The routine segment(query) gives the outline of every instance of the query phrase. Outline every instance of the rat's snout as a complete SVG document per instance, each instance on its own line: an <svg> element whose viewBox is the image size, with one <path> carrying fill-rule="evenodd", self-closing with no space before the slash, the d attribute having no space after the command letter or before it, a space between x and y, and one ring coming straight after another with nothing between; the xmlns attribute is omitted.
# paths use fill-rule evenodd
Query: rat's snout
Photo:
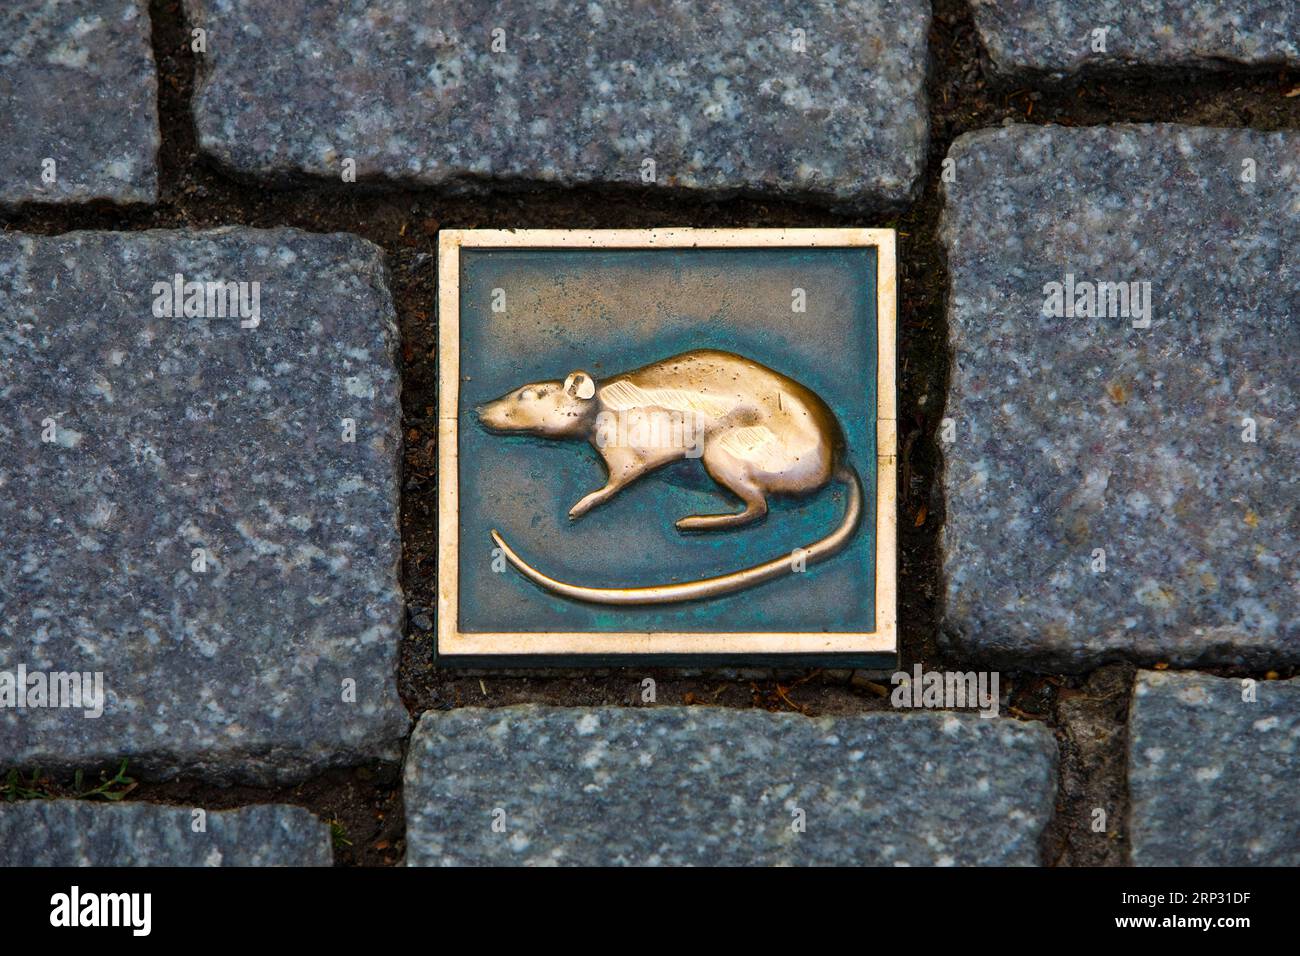
<svg viewBox="0 0 1300 956"><path fill-rule="evenodd" d="M475 412L481 424L490 429L499 430L510 430L513 426L507 400L499 399L476 406Z"/></svg>

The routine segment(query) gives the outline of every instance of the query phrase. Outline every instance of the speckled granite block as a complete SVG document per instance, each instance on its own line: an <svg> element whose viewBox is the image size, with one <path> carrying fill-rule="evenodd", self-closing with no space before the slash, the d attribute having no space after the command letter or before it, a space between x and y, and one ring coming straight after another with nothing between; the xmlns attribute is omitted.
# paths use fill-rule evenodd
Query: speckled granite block
<svg viewBox="0 0 1300 956"><path fill-rule="evenodd" d="M157 153L160 141L156 103L157 85L146 0L9 0L0 7L0 207L27 202L68 203L101 199L124 203L157 200ZM46 159L54 160L52 183L43 179Z"/></svg>
<svg viewBox="0 0 1300 956"><path fill-rule="evenodd" d="M947 186L942 232L950 269L949 331L954 360L945 415L952 419L953 441L943 444L947 514L942 543L946 591L945 634L962 648L1003 664L1077 669L1114 659L1271 665L1300 661L1300 573L1294 557L1300 547L1300 434L1297 430L1300 268L1293 253L1300 220L1300 135L1162 125L1092 128L1012 127L960 137L951 150L957 181ZM1075 282L1073 301L1087 303L1085 282L1133 282L1128 318L1118 298L1097 299L1102 318L1064 313L1065 286ZM1149 298L1146 319L1131 307Z"/></svg>
<svg viewBox="0 0 1300 956"><path fill-rule="evenodd" d="M1243 681L1192 673L1139 672L1129 722L1130 833L1133 864L1148 866L1300 866L1300 693L1300 679L1255 682L1253 701L1243 700Z"/></svg>
<svg viewBox="0 0 1300 956"><path fill-rule="evenodd" d="M400 419L394 318L381 251L357 237L229 228L212 232L73 233L51 238L0 236L0 634L0 765L85 767L130 757L133 772L162 776L191 771L220 779L287 780L333 765L394 756L409 723L394 682L404 608L398 580ZM30 701L38 672L102 672L103 714L86 718L86 708L17 708L13 691L20 667L26 669ZM161 293L179 274L186 281L243 282L252 319L170 317ZM343 441L347 418L355 423L355 442Z"/></svg>
<svg viewBox="0 0 1300 956"><path fill-rule="evenodd" d="M285 0L185 0L191 21L210 32L193 106L201 149L239 172L278 178L298 172L340 180L345 157L355 160L357 177L426 184L506 181L643 185L644 160L653 160L656 185L724 193L738 190L819 198L856 206L897 206L910 197L924 163L927 133L924 91L929 4L920 0L686 0L665 5L622 0L591 3L539 0L452 3Z"/></svg>
<svg viewBox="0 0 1300 956"><path fill-rule="evenodd" d="M1004 72L1072 74L1086 67L1194 68L1215 69L1227 66L1300 65L1300 6L1292 0L971 0L977 31L996 68Z"/></svg>
<svg viewBox="0 0 1300 956"><path fill-rule="evenodd" d="M412 738L405 771L408 865L849 865L1031 865L1039 862L1039 838L1053 810L1057 745L1045 725L948 713L878 714L829 718L718 708L557 708L528 706L424 713Z"/></svg>
<svg viewBox="0 0 1300 956"><path fill-rule="evenodd" d="M332 866L332 845L329 827L304 808L281 805L261 805L227 811L205 811L201 817L191 809L139 803L107 804L72 800L32 801L0 805L0 866L90 866L99 867L154 866L208 867L221 866Z"/></svg>

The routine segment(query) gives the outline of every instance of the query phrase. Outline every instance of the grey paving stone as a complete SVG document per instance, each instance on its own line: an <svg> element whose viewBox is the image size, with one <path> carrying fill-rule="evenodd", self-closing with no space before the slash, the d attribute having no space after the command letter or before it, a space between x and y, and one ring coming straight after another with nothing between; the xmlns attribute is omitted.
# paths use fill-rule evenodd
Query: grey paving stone
<svg viewBox="0 0 1300 956"><path fill-rule="evenodd" d="M1214 69L1235 65L1258 66L1300 64L1300 7L1292 0L971 0L977 31L996 68L1007 73L1035 72L1068 75L1086 67L1113 68L1188 68Z"/></svg>
<svg viewBox="0 0 1300 956"><path fill-rule="evenodd" d="M945 415L952 419L953 441L943 444L947 516L942 541L946 594L945 635L963 649L1008 665L1077 669L1116 659L1268 665L1300 661L1300 577L1293 557L1300 545L1298 390L1293 358L1300 350L1300 269L1293 251L1300 221L1300 135L1159 125L1088 128L1012 127L960 137L951 148L956 181L947 186L942 231L950 269L949 331L954 360ZM1149 314L1109 317L1066 316L1050 298L1072 278L1082 282L1149 282Z"/></svg>
<svg viewBox="0 0 1300 956"><path fill-rule="evenodd" d="M72 800L33 800L0 805L0 866L85 866L108 867L135 866L332 866L332 845L329 827L304 808L281 805L261 805L226 811L205 811L200 817L191 809L139 803L106 804ZM204 832L194 832L199 824Z"/></svg>
<svg viewBox="0 0 1300 956"><path fill-rule="evenodd" d="M924 162L927 132L924 90L929 4L921 0L691 0L650 7L634 0L574 4L557 0L429 4L416 0L391 0L379 9L366 0L322 4L309 0L185 0L191 21L209 32L193 109L202 149L236 171L275 178L297 173L340 179L345 158L354 159L358 178L432 184L506 181L643 185L643 161L654 160L657 185L716 192L754 191L815 197L857 206L898 205L910 196ZM796 30L803 30L807 52L796 52Z"/></svg>
<svg viewBox="0 0 1300 956"><path fill-rule="evenodd" d="M1254 701L1243 700L1243 681L1192 673L1139 672L1129 721L1130 838L1134 865L1169 866L1300 865L1300 818L1296 814L1300 793L1300 678L1284 681L1260 681L1254 684Z"/></svg>
<svg viewBox="0 0 1300 956"><path fill-rule="evenodd" d="M184 772L257 781L287 780L333 765L394 756L410 722L394 686L404 608L398 579L400 414L394 316L381 251L355 236L226 228L211 232L74 233L46 238L11 234L0 237L0 656L0 762L9 765L83 767L130 757L132 771L164 776ZM186 281L245 283L250 314L256 282L258 319L159 316L160 291L179 275ZM103 715L87 719L84 708L14 707L20 667L32 702L47 672L102 672ZM345 418L355 422L355 442L344 442ZM344 701L346 681L355 681L355 702Z"/></svg>
<svg viewBox="0 0 1300 956"><path fill-rule="evenodd" d="M405 774L408 865L768 865L852 864L889 865L1036 864L1039 860L1039 838L1053 810L1057 746L1045 725L951 713L881 714L818 718L719 708L553 708L528 705L496 709L464 709L424 713L410 743ZM800 809L805 830L795 832Z"/></svg>
<svg viewBox="0 0 1300 956"><path fill-rule="evenodd" d="M124 203L157 200L157 155L160 139L156 104L157 84L146 0L9 0L0 7L0 207L29 202L66 203L101 199ZM46 160L53 160L53 182L44 178Z"/></svg>

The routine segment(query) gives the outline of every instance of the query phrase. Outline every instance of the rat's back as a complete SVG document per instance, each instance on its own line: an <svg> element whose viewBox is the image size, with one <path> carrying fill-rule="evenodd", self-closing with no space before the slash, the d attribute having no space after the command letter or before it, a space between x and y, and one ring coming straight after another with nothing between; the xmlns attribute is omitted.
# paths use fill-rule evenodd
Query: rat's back
<svg viewBox="0 0 1300 956"><path fill-rule="evenodd" d="M603 407L617 413L665 413L691 416L703 433L706 444L717 443L735 457L744 460L752 474L770 491L802 490L829 480L836 448L840 445L840 430L830 410L815 393L771 368L733 353L716 350L693 350L608 379L598 390Z"/></svg>

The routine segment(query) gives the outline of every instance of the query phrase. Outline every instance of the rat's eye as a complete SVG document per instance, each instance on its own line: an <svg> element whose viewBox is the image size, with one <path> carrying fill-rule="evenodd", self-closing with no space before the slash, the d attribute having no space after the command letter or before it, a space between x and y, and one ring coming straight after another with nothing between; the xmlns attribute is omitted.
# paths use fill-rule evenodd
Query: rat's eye
<svg viewBox="0 0 1300 956"><path fill-rule="evenodd" d="M533 401L538 397L536 392L532 389L525 389L518 394L517 399L519 401Z"/></svg>

